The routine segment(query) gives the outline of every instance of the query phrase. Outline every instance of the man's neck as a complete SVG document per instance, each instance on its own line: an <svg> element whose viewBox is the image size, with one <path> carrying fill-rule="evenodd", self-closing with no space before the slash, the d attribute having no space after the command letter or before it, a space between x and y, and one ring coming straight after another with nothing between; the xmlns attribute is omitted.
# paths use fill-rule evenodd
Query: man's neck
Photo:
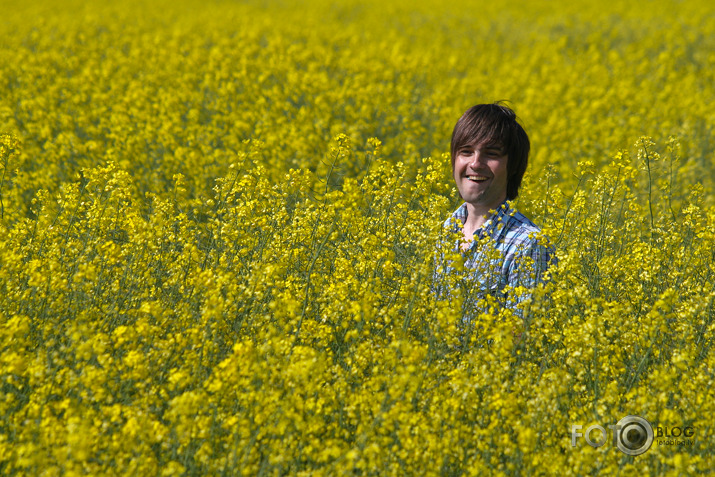
<svg viewBox="0 0 715 477"><path fill-rule="evenodd" d="M465 238L469 240L472 240L475 231L482 227L491 214L490 211L495 210L500 206L503 201L501 201L495 205L486 205L466 203L467 211L467 216L463 230Z"/></svg>

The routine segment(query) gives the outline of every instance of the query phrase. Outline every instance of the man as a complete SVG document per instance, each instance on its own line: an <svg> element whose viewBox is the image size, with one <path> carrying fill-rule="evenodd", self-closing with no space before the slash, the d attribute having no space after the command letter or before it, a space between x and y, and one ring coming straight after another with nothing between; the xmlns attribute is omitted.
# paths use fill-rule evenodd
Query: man
<svg viewBox="0 0 715 477"><path fill-rule="evenodd" d="M546 247L535 237L540 229L508 202L516 198L527 166L530 146L528 137L511 109L499 103L476 105L465 112L455 125L451 141L451 159L453 176L458 190L464 202L444 224L447 229L464 237L455 247L464 257L464 272L456 284L466 288L466 298L463 303L465 319L474 312L472 308L479 299L490 295L504 306L515 308L528 294L516 294L512 289L520 286L531 288L542 280L554 252ZM450 285L443 279L445 275L454 274L455 269L440 248L438 268L446 274L436 283L438 295L451 294Z"/></svg>

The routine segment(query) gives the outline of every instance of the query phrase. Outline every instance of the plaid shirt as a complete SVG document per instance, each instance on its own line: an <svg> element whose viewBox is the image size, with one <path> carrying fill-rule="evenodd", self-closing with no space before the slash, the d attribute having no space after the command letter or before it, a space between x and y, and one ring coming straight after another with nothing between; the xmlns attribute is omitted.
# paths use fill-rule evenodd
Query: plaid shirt
<svg viewBox="0 0 715 477"><path fill-rule="evenodd" d="M503 305L512 308L529 296L523 294L517 297L510 297L503 291L506 286L531 288L544 279L544 274L553 258L553 250L542 245L535 237L540 231L536 225L510 205L509 201L505 201L498 209L474 234L474 239L467 250L462 252L466 273L459 277L458 286L462 286L469 290L465 304L465 316L470 315L469 308L480 298L487 294L494 296ZM434 289L438 296L448 296L452 293L445 281L445 276L454 272L454 266L447 260L439 245L437 257L437 269L435 274ZM467 206L465 202L445 222L444 227L453 233L461 232L467 217ZM454 252L460 250L460 239L451 247Z"/></svg>

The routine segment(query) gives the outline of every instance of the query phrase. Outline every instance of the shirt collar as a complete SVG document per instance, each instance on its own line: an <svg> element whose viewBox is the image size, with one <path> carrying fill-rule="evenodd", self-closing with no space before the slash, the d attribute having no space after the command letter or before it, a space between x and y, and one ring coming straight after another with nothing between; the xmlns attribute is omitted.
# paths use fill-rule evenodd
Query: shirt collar
<svg viewBox="0 0 715 477"><path fill-rule="evenodd" d="M514 215L515 210L507 199L497 207L480 228L476 230L474 235L478 239L485 236L494 237L498 236L499 232L505 227L509 217ZM467 219L468 214L466 201L451 215L455 219L453 232L459 231Z"/></svg>

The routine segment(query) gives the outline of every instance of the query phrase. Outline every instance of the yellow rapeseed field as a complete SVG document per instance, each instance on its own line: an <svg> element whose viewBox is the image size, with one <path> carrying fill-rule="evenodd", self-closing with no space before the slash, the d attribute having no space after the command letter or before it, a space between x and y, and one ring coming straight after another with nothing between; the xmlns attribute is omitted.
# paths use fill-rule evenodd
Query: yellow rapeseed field
<svg viewBox="0 0 715 477"><path fill-rule="evenodd" d="M658 0L644 2L407 0L282 1L162 0L107 2L5 0L0 13L0 475L96 475L693 475L715 469L715 67L715 2ZM432 292L437 242L450 239L441 224L460 203L450 172L449 137L456 120L472 104L508 99L532 139L531 161L516 206L540 226L559 257L550 278L514 311L480 299L474 320L464 325L461 305L475 302L456 271L447 277L458 291L444 298ZM619 449L617 424L628 415L648 420L654 440L646 452L633 456Z"/></svg>

